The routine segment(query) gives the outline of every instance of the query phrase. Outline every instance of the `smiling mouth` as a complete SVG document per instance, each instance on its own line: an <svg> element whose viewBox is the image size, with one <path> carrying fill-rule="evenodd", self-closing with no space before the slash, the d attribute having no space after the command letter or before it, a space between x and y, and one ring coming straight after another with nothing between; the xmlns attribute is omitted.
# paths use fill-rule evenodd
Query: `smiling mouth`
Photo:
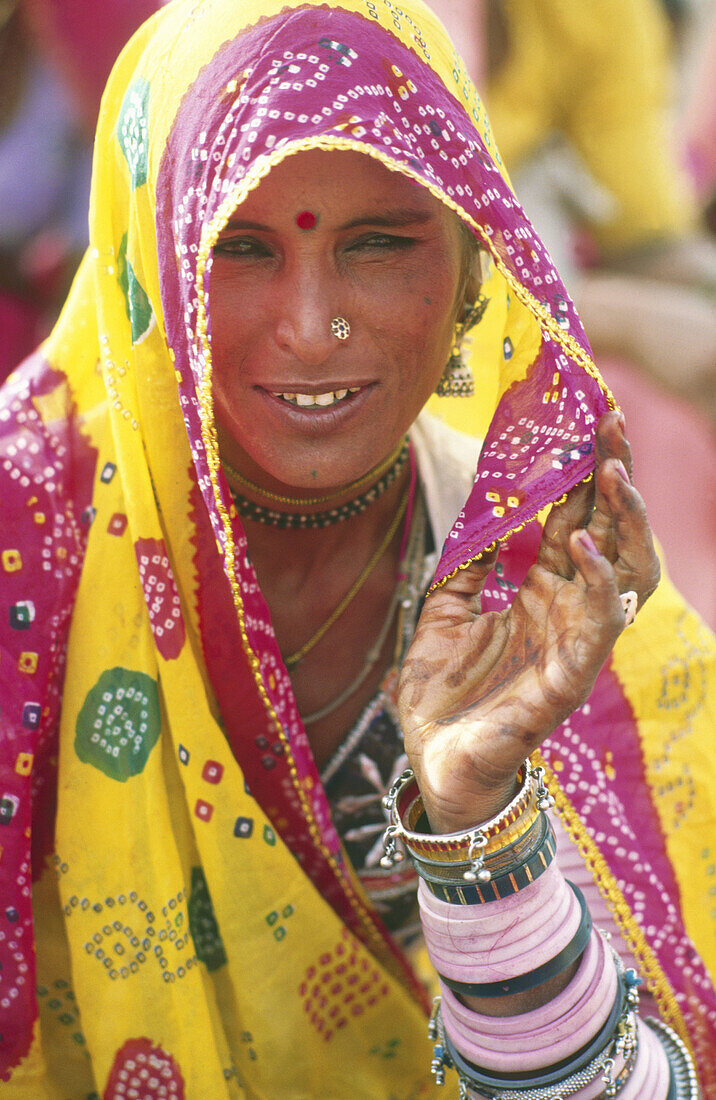
<svg viewBox="0 0 716 1100"><path fill-rule="evenodd" d="M311 408L316 407L325 408L333 406L345 400L351 395L357 392L362 387L349 387L351 388L340 389L319 394L312 394L289 392L273 392L272 396L276 397L295 407L304 408Z"/></svg>

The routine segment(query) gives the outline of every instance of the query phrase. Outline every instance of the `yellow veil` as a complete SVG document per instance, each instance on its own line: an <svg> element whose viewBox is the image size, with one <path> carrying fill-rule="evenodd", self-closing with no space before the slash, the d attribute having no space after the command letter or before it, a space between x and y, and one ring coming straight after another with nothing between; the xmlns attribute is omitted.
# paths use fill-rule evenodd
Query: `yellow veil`
<svg viewBox="0 0 716 1100"><path fill-rule="evenodd" d="M597 416L610 404L569 299L509 189L479 101L443 28L426 8L383 0L344 0L341 6L224 0L175 0L141 28L118 60L103 100L95 153L90 246L60 320L41 353L18 370L3 394L4 496L11 521L0 538L4 590L23 627L3 635L2 673L9 701L2 752L8 817L0 880L15 922L0 944L4 987L0 1095L11 1098L125 1096L132 1082L156 1097L422 1098L433 1095L424 991L371 912L342 856L219 464L211 401L210 250L229 212L279 158L307 147L358 148L429 187L469 223L491 256L490 307L473 345L481 401L460 407L462 428L486 435L486 491L478 485L438 581L496 539L506 539L591 471L590 441ZM599 748L599 723L628 721L643 786L659 851L644 857L667 902L670 939L662 959L643 915L625 899L622 860L574 810L575 797L561 794L561 810L643 966L665 1017L695 1044L694 1018L713 1026L713 1001L695 953L687 979L677 984L687 931L704 953L712 951L713 810L702 795L708 760L706 685L714 666L708 637L666 584L620 643L610 672L613 691L586 746L614 804L621 765L618 755ZM500 435L530 407L538 410L525 428L539 479L494 498L493 480L511 473ZM256 129L240 130L258 76L272 89ZM276 765L265 782L249 751L257 738L265 738ZM414 156L394 135L414 107ZM558 775L570 765L556 741L547 756ZM324 79L327 122L304 107L323 96ZM274 95L283 98L276 134L269 127ZM352 91L376 104L370 125ZM38 869L29 906L29 842Z"/></svg>

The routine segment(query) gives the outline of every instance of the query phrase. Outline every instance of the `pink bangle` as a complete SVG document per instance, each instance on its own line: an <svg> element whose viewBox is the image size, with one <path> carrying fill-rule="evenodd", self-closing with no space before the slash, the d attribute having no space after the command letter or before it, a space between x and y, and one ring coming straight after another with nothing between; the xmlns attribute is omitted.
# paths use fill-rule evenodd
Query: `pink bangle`
<svg viewBox="0 0 716 1100"><path fill-rule="evenodd" d="M669 1091L670 1069L666 1053L656 1034L641 1019L637 1019L638 1055L631 1075L619 1094L619 1100L666 1100Z"/></svg>
<svg viewBox="0 0 716 1100"><path fill-rule="evenodd" d="M436 898L420 881L418 896L426 946L432 963L438 973L454 980L472 983L487 983L511 978L535 969L556 956L572 939L580 925L580 903L554 863L538 880L525 889L489 906L457 906Z"/></svg>
<svg viewBox="0 0 716 1100"><path fill-rule="evenodd" d="M505 1017L488 1016L475 1012L463 1005L448 988L442 988L442 1014L446 1031L462 1055L470 1062L485 1068L503 1073L523 1072L551 1065L568 1057L583 1046L596 1033L608 1018L617 994L617 973L603 938L595 931L584 954L578 971L563 991L545 1005L526 1013Z"/></svg>

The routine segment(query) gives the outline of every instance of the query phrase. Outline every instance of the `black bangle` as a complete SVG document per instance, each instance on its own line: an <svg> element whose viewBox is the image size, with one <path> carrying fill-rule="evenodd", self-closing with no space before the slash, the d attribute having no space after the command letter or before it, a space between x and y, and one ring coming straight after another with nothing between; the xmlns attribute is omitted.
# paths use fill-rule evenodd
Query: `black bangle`
<svg viewBox="0 0 716 1100"><path fill-rule="evenodd" d="M569 881L569 885L579 901L581 912L580 923L572 939L556 956L533 970L510 979L487 983L465 983L440 975L441 981L452 990L459 994L489 998L528 991L560 973L581 956L587 945L592 929L592 920L583 895L578 887Z"/></svg>
<svg viewBox="0 0 716 1100"><path fill-rule="evenodd" d="M494 877L486 883L467 884L464 880L459 883L448 881L431 873L424 861L413 860L416 871L432 894L441 900L451 903L463 905L485 904L508 897L527 887L547 870L555 857L556 843L551 825L546 817L541 817L536 824L543 830L537 848L527 860L501 875Z"/></svg>
<svg viewBox="0 0 716 1100"><path fill-rule="evenodd" d="M480 1091L493 1090L524 1090L540 1088L563 1082L565 1077L577 1074L591 1063L612 1041L614 1032L625 1005L627 995L624 981L620 977L616 999L607 1019L593 1039L574 1054L547 1068L540 1073L524 1074L519 1073L499 1075L487 1072L469 1062L458 1053L448 1035L443 1034L447 1054L459 1074L469 1082L470 1087Z"/></svg>

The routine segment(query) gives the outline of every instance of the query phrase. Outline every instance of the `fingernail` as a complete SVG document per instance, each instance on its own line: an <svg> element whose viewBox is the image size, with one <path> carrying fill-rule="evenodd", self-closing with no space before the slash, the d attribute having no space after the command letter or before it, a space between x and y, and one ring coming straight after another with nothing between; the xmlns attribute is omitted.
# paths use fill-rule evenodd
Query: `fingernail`
<svg viewBox="0 0 716 1100"><path fill-rule="evenodd" d="M586 530L582 530L576 537L585 550L593 557L598 558L601 556L594 542L589 534Z"/></svg>
<svg viewBox="0 0 716 1100"><path fill-rule="evenodd" d="M619 459L614 460L616 470L625 482L629 485L631 485L630 479L626 469L624 465Z"/></svg>

